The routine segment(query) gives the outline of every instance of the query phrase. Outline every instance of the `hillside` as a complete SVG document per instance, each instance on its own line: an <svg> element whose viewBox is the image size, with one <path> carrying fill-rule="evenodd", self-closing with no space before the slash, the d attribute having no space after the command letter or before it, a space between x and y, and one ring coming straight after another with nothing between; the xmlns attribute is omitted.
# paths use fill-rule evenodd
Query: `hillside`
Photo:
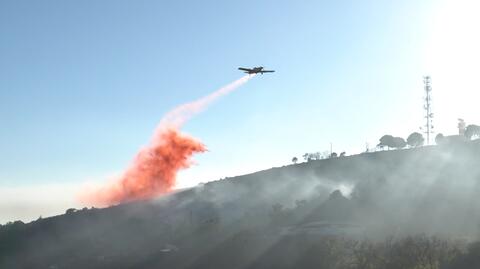
<svg viewBox="0 0 480 269"><path fill-rule="evenodd" d="M480 229L480 204L477 200L480 187L480 140L470 142L403 150L375 152L290 165L208 183L154 200L120 205L102 209L69 210L66 214L42 219L26 224L18 222L0 227L0 268L168 268L244 268L287 268L315 266L319 268L348 268L329 265L320 266L325 260L318 254L334 244L340 249L357 248L350 242L381 242L392 235L397 240L388 247L405 247L410 243L402 238L419 235L418 242L429 243L461 240L466 244L478 240ZM449 259L450 268L458 268L469 256L467 249L455 245L454 249L463 254ZM371 243L372 249L387 249L382 243Z"/></svg>

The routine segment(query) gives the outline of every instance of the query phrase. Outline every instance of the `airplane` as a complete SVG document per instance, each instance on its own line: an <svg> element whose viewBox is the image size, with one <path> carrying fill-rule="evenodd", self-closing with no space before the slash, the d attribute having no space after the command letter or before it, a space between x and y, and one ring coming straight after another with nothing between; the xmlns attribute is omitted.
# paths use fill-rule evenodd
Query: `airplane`
<svg viewBox="0 0 480 269"><path fill-rule="evenodd" d="M262 66L258 67L254 67L250 69L251 68L243 68L241 67L237 69L244 71L244 73L251 74L258 74L258 73L262 74L267 73L272 73L276 71L272 70L264 70L264 67L260 67Z"/></svg>

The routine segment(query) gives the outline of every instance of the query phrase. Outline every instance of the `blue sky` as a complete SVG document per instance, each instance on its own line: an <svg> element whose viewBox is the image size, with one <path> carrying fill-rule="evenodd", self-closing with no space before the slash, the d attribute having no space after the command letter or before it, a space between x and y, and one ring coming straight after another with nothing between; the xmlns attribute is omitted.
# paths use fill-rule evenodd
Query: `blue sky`
<svg viewBox="0 0 480 269"><path fill-rule="evenodd" d="M445 100L452 100L452 95L440 90L441 79L436 79L435 74L447 74L451 69L436 70L443 64L430 60L439 55L454 55L462 45L432 48L437 40L450 40L443 32L445 19L452 15L456 22L466 9L459 9L456 15L449 11L459 2L447 1L177 1L6 1L0 3L0 189L65 184L80 184L86 181L101 182L111 175L122 171L142 145L146 144L162 115L177 105L201 97L242 76L236 67L261 65L278 70L273 74L257 76L236 92L224 98L187 124L184 130L203 141L211 151L195 158L198 165L180 175L180 186L194 185L199 182L289 163L292 157L308 152L328 150L332 141L335 151L360 152L369 143L373 146L381 135L387 133L406 136L422 125L422 75L432 74L434 90L439 88L437 110L443 118L438 126L444 133L455 132L456 117L466 117L467 122L480 113L473 108L467 109L462 99L447 109ZM461 21L449 31L456 34L458 28L475 23ZM465 66L456 62L458 77ZM458 85L452 78L443 83L450 86ZM455 37L461 40L470 34Z"/></svg>

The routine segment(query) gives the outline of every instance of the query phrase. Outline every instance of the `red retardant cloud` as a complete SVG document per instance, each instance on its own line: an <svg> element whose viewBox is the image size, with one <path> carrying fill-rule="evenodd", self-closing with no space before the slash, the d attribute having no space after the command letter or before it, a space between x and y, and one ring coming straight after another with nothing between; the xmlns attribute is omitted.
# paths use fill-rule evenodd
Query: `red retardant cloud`
<svg viewBox="0 0 480 269"><path fill-rule="evenodd" d="M83 204L101 206L105 206L137 200L142 200L152 198L170 191L175 185L177 172L182 169L186 169L192 164L191 157L194 153L206 152L206 147L199 141L187 135L183 134L175 127L169 127L167 128L159 128L150 145L143 149L138 153L130 167L124 173L120 179L96 190L87 190L80 194L80 199Z"/></svg>

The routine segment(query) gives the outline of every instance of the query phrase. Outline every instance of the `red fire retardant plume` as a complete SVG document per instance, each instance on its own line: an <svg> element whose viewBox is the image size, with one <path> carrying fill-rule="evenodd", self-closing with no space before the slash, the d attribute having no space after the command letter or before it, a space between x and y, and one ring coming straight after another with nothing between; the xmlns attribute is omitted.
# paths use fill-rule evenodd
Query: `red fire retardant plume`
<svg viewBox="0 0 480 269"><path fill-rule="evenodd" d="M142 149L137 155L130 166L119 180L113 182L108 185L96 190L90 190L80 196L81 201L86 204L91 204L99 206L104 206L136 200L148 199L167 192L171 190L175 185L176 179L176 175L179 170L188 168L191 164L190 158L193 154L206 151L206 147L199 141L187 135L180 133L178 129L171 127L159 131L150 145Z"/></svg>
<svg viewBox="0 0 480 269"><path fill-rule="evenodd" d="M193 116L201 111L218 98L229 93L248 81L252 76L244 76L244 77L216 91L211 94L193 102L181 105L168 113L162 120L155 133L150 144L139 151L131 164L122 175L119 179L100 188L92 188L83 190L78 197L81 203L86 205L105 206L138 200L149 199L168 192L172 190L176 183L176 175L179 170L189 168L192 163L191 158L194 153L206 152L206 147L199 141L179 131L180 127Z"/></svg>

